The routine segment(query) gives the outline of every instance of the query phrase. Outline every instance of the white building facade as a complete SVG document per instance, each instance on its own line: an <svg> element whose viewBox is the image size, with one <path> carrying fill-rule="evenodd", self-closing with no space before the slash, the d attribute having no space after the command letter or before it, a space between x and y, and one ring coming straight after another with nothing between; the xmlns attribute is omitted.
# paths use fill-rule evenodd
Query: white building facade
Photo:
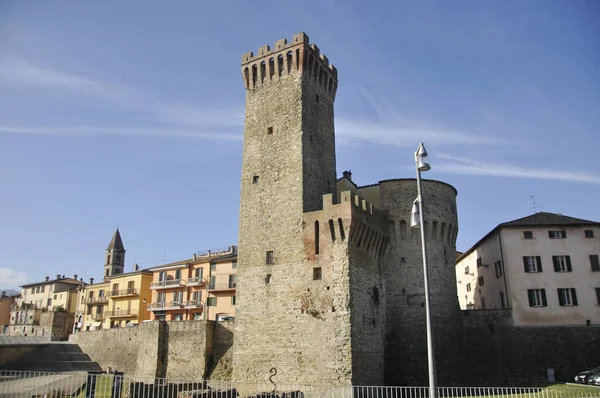
<svg viewBox="0 0 600 398"><path fill-rule="evenodd" d="M533 325L600 325L600 223L552 213L541 212L533 215L498 225L456 260L457 288L460 306L464 310L471 309L475 310L512 309L513 324L522 326Z"/></svg>

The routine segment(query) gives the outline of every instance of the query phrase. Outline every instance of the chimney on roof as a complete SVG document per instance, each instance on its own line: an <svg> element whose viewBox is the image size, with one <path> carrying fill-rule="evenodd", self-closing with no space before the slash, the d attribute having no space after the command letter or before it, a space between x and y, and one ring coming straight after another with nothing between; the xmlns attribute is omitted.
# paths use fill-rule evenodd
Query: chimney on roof
<svg viewBox="0 0 600 398"><path fill-rule="evenodd" d="M94 282L94 278L90 278L90 284L93 284Z"/></svg>
<svg viewBox="0 0 600 398"><path fill-rule="evenodd" d="M57 274L56 277L57 280L61 278L61 275L59 274Z"/></svg>
<svg viewBox="0 0 600 398"><path fill-rule="evenodd" d="M195 253L193 253L193 261L196 261L197 257L197 254Z"/></svg>
<svg viewBox="0 0 600 398"><path fill-rule="evenodd" d="M352 177L352 173L349 169L348 171L344 171L343 174L343 178L346 178L347 180L352 181L351 175Z"/></svg>
<svg viewBox="0 0 600 398"><path fill-rule="evenodd" d="M48 276L46 276L45 279L45 281L49 281L50 277Z"/></svg>
<svg viewBox="0 0 600 398"><path fill-rule="evenodd" d="M80 282L83 283L83 278L80 278Z"/></svg>
<svg viewBox="0 0 600 398"><path fill-rule="evenodd" d="M74 274L74 278L73 279L77 280L78 276L77 274Z"/></svg>

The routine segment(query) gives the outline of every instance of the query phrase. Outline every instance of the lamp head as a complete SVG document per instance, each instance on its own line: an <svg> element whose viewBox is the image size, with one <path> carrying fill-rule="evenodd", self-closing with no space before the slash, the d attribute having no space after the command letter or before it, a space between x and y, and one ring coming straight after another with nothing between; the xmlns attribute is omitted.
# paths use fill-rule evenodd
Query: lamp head
<svg viewBox="0 0 600 398"><path fill-rule="evenodd" d="M420 221L420 207L419 198L417 198L413 203L410 220L410 227L413 228L418 228L421 226Z"/></svg>
<svg viewBox="0 0 600 398"><path fill-rule="evenodd" d="M417 165L417 169L420 171L427 171L431 169L431 167L428 160L428 155L423 143L420 143L419 147L415 153L415 161Z"/></svg>

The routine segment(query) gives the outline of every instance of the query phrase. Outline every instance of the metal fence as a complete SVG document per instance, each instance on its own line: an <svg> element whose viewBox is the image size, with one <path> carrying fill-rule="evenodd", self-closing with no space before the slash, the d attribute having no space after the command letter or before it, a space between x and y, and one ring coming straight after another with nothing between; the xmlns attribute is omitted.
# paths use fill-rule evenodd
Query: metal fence
<svg viewBox="0 0 600 398"><path fill-rule="evenodd" d="M154 378L150 379L95 372L80 372L58 373L11 371L0 371L0 397L5 398L29 397L50 398L68 397L87 398L151 398L283 398L428 398L428 387L345 386L327 386L281 385L274 383L255 384L224 381L198 381ZM438 387L438 398L478 397L493 398L499 397L522 398L587 398L600 397L600 388L581 386L566 386L562 389L554 388L472 387Z"/></svg>

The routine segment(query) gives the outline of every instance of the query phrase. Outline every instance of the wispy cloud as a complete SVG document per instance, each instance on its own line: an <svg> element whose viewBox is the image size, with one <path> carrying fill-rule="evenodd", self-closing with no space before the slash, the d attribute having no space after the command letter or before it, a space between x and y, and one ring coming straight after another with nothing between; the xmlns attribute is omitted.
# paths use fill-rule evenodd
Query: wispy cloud
<svg viewBox="0 0 600 398"><path fill-rule="evenodd" d="M24 272L18 271L8 268L0 268L0 287L5 288L15 288L27 282L27 276Z"/></svg>
<svg viewBox="0 0 600 398"><path fill-rule="evenodd" d="M144 119L167 124L202 127L207 126L242 126L244 122L244 112L243 105L233 106L229 105L206 107L162 99L153 93L126 85L109 82L87 76L34 64L20 57L3 55L0 59L0 86L15 87L32 87L40 89L52 89L59 95L83 95L108 102L113 107L135 111L145 115Z"/></svg>
<svg viewBox="0 0 600 398"><path fill-rule="evenodd" d="M393 122L384 120L368 121L364 121L341 118L336 120L336 133L339 138L353 142L367 142L377 144L401 147L411 147L420 141L442 145L509 145L509 142L496 137L487 136L466 132L456 131L449 129L398 122Z"/></svg>
<svg viewBox="0 0 600 398"><path fill-rule="evenodd" d="M436 165L436 170L442 173L472 175L479 175L533 179L538 179L562 181L575 182L582 182L600 184L600 175L573 171L544 168L530 168L500 163L488 162L462 157L444 154L440 155L438 154L436 158L443 159L447 161Z"/></svg>
<svg viewBox="0 0 600 398"><path fill-rule="evenodd" d="M109 99L123 98L128 97L127 90L121 86L58 70L39 66L19 57L5 55L0 58L0 85L21 87L24 86L67 89L76 92L95 95L105 97Z"/></svg>
<svg viewBox="0 0 600 398"><path fill-rule="evenodd" d="M411 118L400 112L394 104L386 99L372 94L366 87L358 86L359 90L376 115L367 120L345 117L337 118L336 123L336 131L338 136L342 141L355 142L364 142L401 147L411 147L420 141L442 145L472 145L476 146L495 145L512 145L511 141L500 138L492 135L441 126L436 123L431 123Z"/></svg>
<svg viewBox="0 0 600 398"><path fill-rule="evenodd" d="M163 137L177 137L218 140L231 141L239 141L243 139L243 135L239 133L210 132L191 129L185 129L176 127L170 128L149 128L127 127L78 126L72 127L33 127L11 126L4 126L0 125L0 133L54 136L81 136L104 135L123 135L140 136Z"/></svg>

